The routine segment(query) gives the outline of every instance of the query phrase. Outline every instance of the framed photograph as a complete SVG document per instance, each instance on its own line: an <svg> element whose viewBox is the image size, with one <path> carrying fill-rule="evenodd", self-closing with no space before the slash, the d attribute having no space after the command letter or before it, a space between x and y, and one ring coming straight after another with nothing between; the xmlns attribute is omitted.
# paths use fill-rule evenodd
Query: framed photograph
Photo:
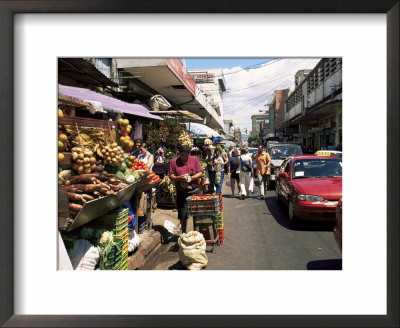
<svg viewBox="0 0 400 328"><path fill-rule="evenodd" d="M295 327L306 326L399 327L398 257L399 137L399 1L308 1L286 0L277 2L235 1L227 3L206 1L189 4L183 1L49 1L20 1L0 0L0 59L3 67L0 76L1 140L1 191L0 248L3 261L0 272L0 324L6 327L61 326L81 327L126 326L240 326ZM57 210L54 180L54 144L57 98L57 57L105 57L288 57L343 58L343 144L345 155L343 194L346 200L343 212L347 230L346 253L343 257L343 270L326 272L285 270L202 271L200 276L195 272L160 271L88 272L58 271L56 250ZM199 75L201 82L211 77ZM216 298L209 298L218 290Z"/></svg>

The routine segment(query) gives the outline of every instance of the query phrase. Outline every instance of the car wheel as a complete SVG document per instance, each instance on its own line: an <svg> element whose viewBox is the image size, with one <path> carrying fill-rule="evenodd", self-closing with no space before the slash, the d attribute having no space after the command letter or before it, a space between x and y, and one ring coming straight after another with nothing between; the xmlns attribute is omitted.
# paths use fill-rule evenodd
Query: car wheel
<svg viewBox="0 0 400 328"><path fill-rule="evenodd" d="M297 221L294 213L293 203L292 200L289 199L288 204L288 211L289 219L291 223L295 223Z"/></svg>

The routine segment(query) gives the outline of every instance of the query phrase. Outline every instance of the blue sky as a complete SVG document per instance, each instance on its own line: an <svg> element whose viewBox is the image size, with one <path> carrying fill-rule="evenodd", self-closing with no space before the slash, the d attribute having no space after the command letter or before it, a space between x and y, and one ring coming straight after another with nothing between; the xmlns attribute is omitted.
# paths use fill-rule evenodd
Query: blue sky
<svg viewBox="0 0 400 328"><path fill-rule="evenodd" d="M225 68L227 69L235 67L240 67L245 68L267 62L274 58L186 58L187 69L215 68Z"/></svg>
<svg viewBox="0 0 400 328"><path fill-rule="evenodd" d="M274 94L274 90L289 89L294 91L294 77L297 71L303 69L313 69L321 58L265 58L259 57L257 58L186 58L187 69L191 70L213 68L222 68L224 74L226 85L226 91L223 95L223 113L224 119L234 119L241 129L252 130L251 115L263 113L267 109L266 105L271 99Z"/></svg>

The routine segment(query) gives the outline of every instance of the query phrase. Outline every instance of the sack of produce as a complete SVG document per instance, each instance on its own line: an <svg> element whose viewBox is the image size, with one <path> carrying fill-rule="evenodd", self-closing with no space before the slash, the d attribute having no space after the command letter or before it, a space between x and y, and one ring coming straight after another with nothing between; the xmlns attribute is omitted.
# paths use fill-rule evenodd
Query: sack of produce
<svg viewBox="0 0 400 328"><path fill-rule="evenodd" d="M91 244L88 240L82 239L77 239L74 243L73 249L68 252L74 270L94 270L99 260L100 256L98 249Z"/></svg>
<svg viewBox="0 0 400 328"><path fill-rule="evenodd" d="M208 258L206 254L206 242L203 236L200 232L192 231L187 233L180 236L178 240L179 249L178 254L183 266L190 270L200 270L206 266L208 262Z"/></svg>

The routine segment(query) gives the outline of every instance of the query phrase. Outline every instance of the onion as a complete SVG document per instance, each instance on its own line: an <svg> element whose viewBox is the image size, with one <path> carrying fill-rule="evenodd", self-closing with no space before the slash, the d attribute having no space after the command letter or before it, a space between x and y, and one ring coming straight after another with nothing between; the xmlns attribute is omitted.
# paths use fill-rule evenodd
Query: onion
<svg viewBox="0 0 400 328"><path fill-rule="evenodd" d="M83 153L79 153L78 156L78 158L83 160L84 158L84 154Z"/></svg>
<svg viewBox="0 0 400 328"><path fill-rule="evenodd" d="M89 157L84 157L83 161L85 164L90 162L90 161Z"/></svg>
<svg viewBox="0 0 400 328"><path fill-rule="evenodd" d="M72 154L72 158L73 160L77 160L78 158L78 153L77 152L73 152Z"/></svg>
<svg viewBox="0 0 400 328"><path fill-rule="evenodd" d="M86 168L85 170L84 168L84 173L86 174L91 173L91 169L90 168Z"/></svg>
<svg viewBox="0 0 400 328"><path fill-rule="evenodd" d="M82 166L85 168L90 168L91 166L91 164L89 163L87 163Z"/></svg>

